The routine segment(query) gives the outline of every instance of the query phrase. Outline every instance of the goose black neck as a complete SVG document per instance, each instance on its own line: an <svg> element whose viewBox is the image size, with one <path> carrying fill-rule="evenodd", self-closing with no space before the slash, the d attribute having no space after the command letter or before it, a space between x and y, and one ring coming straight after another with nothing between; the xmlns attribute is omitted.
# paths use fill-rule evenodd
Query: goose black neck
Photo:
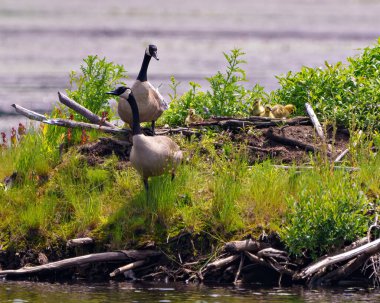
<svg viewBox="0 0 380 303"><path fill-rule="evenodd" d="M142 134L140 123L139 112L136 100L132 94L130 94L128 100L129 103L131 107L132 113L133 122L132 125L132 136Z"/></svg>
<svg viewBox="0 0 380 303"><path fill-rule="evenodd" d="M142 65L139 73L137 79L138 80L142 82L147 81L147 71L151 58L151 56L150 56L145 53Z"/></svg>

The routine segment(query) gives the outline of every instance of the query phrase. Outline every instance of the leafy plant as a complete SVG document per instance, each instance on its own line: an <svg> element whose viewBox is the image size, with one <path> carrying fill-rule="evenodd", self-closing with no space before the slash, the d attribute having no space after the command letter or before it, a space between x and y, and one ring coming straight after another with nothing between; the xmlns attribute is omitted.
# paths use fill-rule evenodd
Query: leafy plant
<svg viewBox="0 0 380 303"><path fill-rule="evenodd" d="M242 83L246 81L246 73L240 66L247 62L240 58L245 54L239 49L234 49L229 53L223 53L227 63L227 67L224 73L219 71L213 76L206 78L210 85L211 89L205 92L200 91L201 86L194 82L190 82L190 90L186 92L179 98L176 92L179 84L172 76L170 86L173 91L170 95L171 99L170 108L163 114L162 122L172 125L179 125L183 124L188 112L189 107L195 109L196 113L200 115L204 118L208 118L213 115L218 116L241 116L248 115L254 99L259 98L267 99L267 95L264 91L264 88L257 84L253 87L251 91L246 89Z"/></svg>
<svg viewBox="0 0 380 303"><path fill-rule="evenodd" d="M362 55L352 58L348 58L349 65L345 65L340 62L334 65L325 62L325 69L304 67L297 73L289 72L283 76L277 77L281 88L271 94L272 101L283 104L291 103L295 105L297 109L297 114L303 114L304 104L307 102L311 103L319 117L324 120L336 122L347 127L365 128L372 127L379 129L380 121L380 82L378 81L380 73L380 41L372 47L365 48Z"/></svg>
<svg viewBox="0 0 380 303"><path fill-rule="evenodd" d="M113 114L108 102L109 96L104 93L113 89L118 85L124 84L123 79L127 78L127 74L123 66L121 65L106 61L106 58L100 59L96 56L91 56L91 55L83 60L85 64L82 64L80 68L81 74L73 70L70 74L70 81L71 89L67 89L68 96L96 114L101 116L103 112L107 113L109 119L112 119ZM73 112L75 119L84 119L79 115Z"/></svg>
<svg viewBox="0 0 380 303"><path fill-rule="evenodd" d="M304 185L314 183L314 188L308 186L300 190L298 197L288 197L289 205L289 213L286 221L286 225L282 231L282 237L291 252L297 255L304 253L308 253L315 258L340 247L346 242L352 241L363 235L367 229L370 218L366 215L368 207L368 201L358 185L350 180L350 176L346 173L342 172L335 172L333 178L324 169L321 174L312 174L307 176L302 182Z"/></svg>

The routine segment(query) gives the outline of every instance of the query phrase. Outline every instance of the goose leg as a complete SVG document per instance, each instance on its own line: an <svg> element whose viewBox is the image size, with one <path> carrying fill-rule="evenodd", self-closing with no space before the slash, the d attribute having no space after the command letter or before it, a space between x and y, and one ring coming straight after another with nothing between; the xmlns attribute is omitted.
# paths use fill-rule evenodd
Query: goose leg
<svg viewBox="0 0 380 303"><path fill-rule="evenodd" d="M148 180L148 179L143 179L144 185L146 191L147 193L149 189Z"/></svg>
<svg viewBox="0 0 380 303"><path fill-rule="evenodd" d="M153 120L151 125L152 129L153 137L155 134L155 121Z"/></svg>
<svg viewBox="0 0 380 303"><path fill-rule="evenodd" d="M172 171L171 176L171 181L173 181L175 177L175 173L176 172Z"/></svg>

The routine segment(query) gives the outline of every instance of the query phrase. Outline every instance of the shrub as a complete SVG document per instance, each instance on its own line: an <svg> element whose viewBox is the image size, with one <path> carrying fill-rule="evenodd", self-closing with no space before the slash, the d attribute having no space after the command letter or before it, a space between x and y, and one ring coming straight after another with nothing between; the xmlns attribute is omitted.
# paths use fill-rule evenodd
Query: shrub
<svg viewBox="0 0 380 303"><path fill-rule="evenodd" d="M315 258L340 247L346 242L352 241L363 235L367 229L370 218L366 216L368 205L368 201L359 186L354 183L350 178L349 174L344 172L336 172L332 177L326 172L321 174L311 174L307 176L310 184L314 184L314 186L304 186L308 184L307 180L303 179L301 188L298 197L289 197L289 212L284 229L282 231L282 237L289 249L294 254L299 255L305 251Z"/></svg>
<svg viewBox="0 0 380 303"><path fill-rule="evenodd" d="M167 123L171 125L179 125L183 124L188 112L189 107L195 109L198 114L205 118L209 118L211 115L220 116L247 116L252 105L252 101L256 98L267 98L264 88L256 84L251 90L247 90L242 83L246 81L246 73L240 66L247 62L240 58L245 54L239 49L233 49L229 54L224 52L224 56L227 62L227 67L225 73L219 71L213 76L206 78L210 85L210 90L204 92L200 91L201 86L194 82L190 82L190 90L186 92L179 98L176 92L179 83L172 77L170 86L174 94L170 94L171 100L170 107L164 114L162 118L162 123Z"/></svg>
<svg viewBox="0 0 380 303"><path fill-rule="evenodd" d="M349 65L345 65L340 62L334 65L325 62L325 69L304 67L297 73L289 72L283 76L277 77L281 88L272 93L273 101L284 104L291 103L297 107L297 114L303 114L304 104L307 102L311 103L319 117L324 120L335 121L339 124L349 127L367 128L373 126L378 129L380 124L380 82L378 81L380 72L380 42L372 47L366 47L361 55L353 58L348 58Z"/></svg>

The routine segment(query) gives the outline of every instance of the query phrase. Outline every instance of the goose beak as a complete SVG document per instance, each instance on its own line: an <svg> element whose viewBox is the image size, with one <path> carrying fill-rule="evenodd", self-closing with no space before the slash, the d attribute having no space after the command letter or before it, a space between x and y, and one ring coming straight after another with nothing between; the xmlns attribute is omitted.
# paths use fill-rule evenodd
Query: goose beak
<svg viewBox="0 0 380 303"><path fill-rule="evenodd" d="M153 52L152 57L156 59L156 60L160 60L159 59L157 56L157 52L155 52L157 51Z"/></svg>
<svg viewBox="0 0 380 303"><path fill-rule="evenodd" d="M106 92L106 94L113 95L118 95L115 90L113 91Z"/></svg>

